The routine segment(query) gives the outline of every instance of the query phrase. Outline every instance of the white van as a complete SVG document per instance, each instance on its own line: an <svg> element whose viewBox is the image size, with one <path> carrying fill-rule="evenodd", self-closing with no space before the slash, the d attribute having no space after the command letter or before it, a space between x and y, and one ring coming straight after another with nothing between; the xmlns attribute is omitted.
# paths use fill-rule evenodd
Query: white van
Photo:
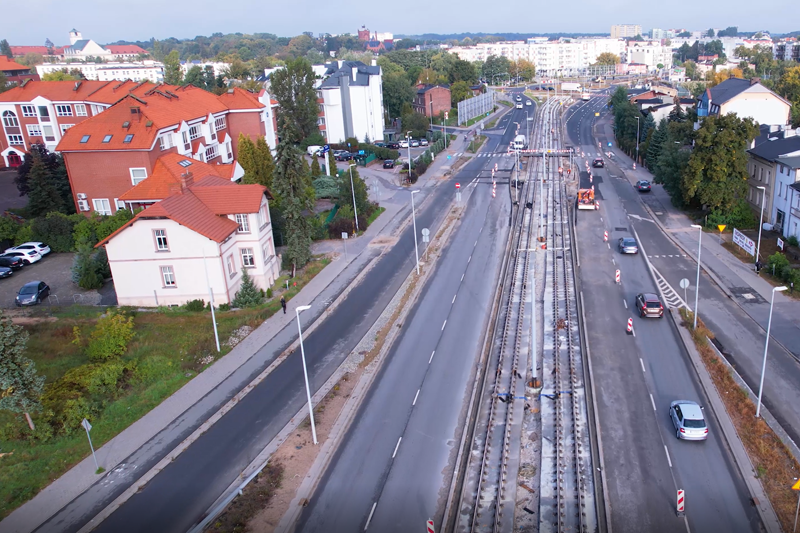
<svg viewBox="0 0 800 533"><path fill-rule="evenodd" d="M513 141L512 146L514 150L524 150L528 148L527 141L525 135L517 135Z"/></svg>
<svg viewBox="0 0 800 533"><path fill-rule="evenodd" d="M322 151L322 146L314 145L310 145L312 146L308 146L307 151L308 155L312 156L312 157L316 155L321 149Z"/></svg>

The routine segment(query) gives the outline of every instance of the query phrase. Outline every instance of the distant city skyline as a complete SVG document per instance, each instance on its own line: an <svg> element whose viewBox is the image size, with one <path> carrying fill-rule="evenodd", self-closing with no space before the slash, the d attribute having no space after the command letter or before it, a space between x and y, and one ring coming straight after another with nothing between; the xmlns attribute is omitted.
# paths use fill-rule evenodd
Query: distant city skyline
<svg viewBox="0 0 800 533"><path fill-rule="evenodd" d="M622 0L574 0L566 11L563 4L532 5L519 0L503 3L500 9L486 9L485 1L461 0L458 13L453 13L451 4L437 3L402 6L394 5L391 16L363 1L342 0L334 7L319 0L306 0L299 6L294 3L272 3L256 4L243 0L228 0L224 3L206 0L164 2L160 0L141 0L135 4L109 2L105 0L74 0L68 3L45 0L28 0L25 11L37 15L33 18L18 18L15 24L4 26L0 33L0 39L6 39L13 45L42 45L48 37L56 45L68 44L68 33L73 27L82 32L83 36L99 43L174 38L183 39L215 33L270 33L289 38L308 30L314 33L355 33L362 24L374 31L411 35L430 33L609 33L612 24L638 24L646 34L652 28L684 28L698 30L736 26L742 31L784 33L800 30L796 17L784 16L797 11L796 0L773 0L768 9L752 9L753 3L743 0L703 0L687 11L676 9L659 12L648 5L633 5ZM572 17L572 13L586 13L585 17Z"/></svg>

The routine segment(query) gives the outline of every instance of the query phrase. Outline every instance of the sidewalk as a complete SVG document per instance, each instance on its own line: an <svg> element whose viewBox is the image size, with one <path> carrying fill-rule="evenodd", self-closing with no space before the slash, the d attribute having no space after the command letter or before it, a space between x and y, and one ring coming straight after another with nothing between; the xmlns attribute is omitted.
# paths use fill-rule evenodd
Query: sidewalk
<svg viewBox="0 0 800 533"><path fill-rule="evenodd" d="M58 524L52 523L47 527L54 530L65 527L81 510L93 509L114 486L129 483L136 466L152 464L151 458L172 450L201 421L206 419L231 397L249 383L254 369L266 366L278 357L285 347L296 340L295 314L289 312L276 314L266 320L231 351L125 430L96 450L98 462L108 471L103 475L96 475L93 457L88 456L0 522L0 533L33 531L58 514ZM312 244L312 253L336 253L332 262L288 302L290 309L302 305L313 305L301 320L306 331L326 313L330 304L351 285L374 258L380 255L380 249L368 246L377 238L390 236L408 219L401 214L410 212L409 187L394 186L375 169L380 188L381 206L386 209L364 233L348 240L346 258L341 240L322 241ZM456 158L447 159L446 155L461 151L466 143L459 137L442 155L437 157L428 170L411 189L432 188L456 162ZM364 174L372 179L371 169L360 169ZM74 512L64 507L72 503L78 508ZM423 194L415 200L421 204L427 195ZM76 503L79 496L87 502Z"/></svg>

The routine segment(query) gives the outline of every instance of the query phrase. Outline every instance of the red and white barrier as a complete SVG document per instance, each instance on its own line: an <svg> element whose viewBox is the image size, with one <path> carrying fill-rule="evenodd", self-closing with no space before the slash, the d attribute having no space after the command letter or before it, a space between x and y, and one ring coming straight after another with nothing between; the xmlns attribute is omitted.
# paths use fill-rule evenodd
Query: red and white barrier
<svg viewBox="0 0 800 533"><path fill-rule="evenodd" d="M427 524L427 533L435 533L434 527L433 520L428 520L426 526Z"/></svg>
<svg viewBox="0 0 800 533"><path fill-rule="evenodd" d="M617 269L615 275L615 280L617 284L619 284L621 280L621 274L619 269Z"/></svg>
<svg viewBox="0 0 800 533"><path fill-rule="evenodd" d="M632 318L629 318L627 322L627 334L631 335L633 332L633 323Z"/></svg>
<svg viewBox="0 0 800 533"><path fill-rule="evenodd" d="M683 516L685 511L685 493L683 489L677 489L677 512L678 516Z"/></svg>
<svg viewBox="0 0 800 533"><path fill-rule="evenodd" d="M604 231L604 242L607 242L608 240L608 231Z"/></svg>

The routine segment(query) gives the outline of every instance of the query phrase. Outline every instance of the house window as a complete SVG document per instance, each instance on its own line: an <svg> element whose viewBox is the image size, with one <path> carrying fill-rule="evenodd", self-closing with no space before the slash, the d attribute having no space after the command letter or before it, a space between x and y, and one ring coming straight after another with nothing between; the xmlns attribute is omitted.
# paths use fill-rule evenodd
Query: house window
<svg viewBox="0 0 800 533"><path fill-rule="evenodd" d="M156 246L156 251L169 251L168 243L167 241L166 230L162 229L153 230Z"/></svg>
<svg viewBox="0 0 800 533"><path fill-rule="evenodd" d="M28 136L31 137L40 137L42 136L42 132L41 127L39 124L30 124L26 126L27 128Z"/></svg>
<svg viewBox="0 0 800 533"><path fill-rule="evenodd" d="M162 266L160 267L163 285L164 288L176 287L176 282L174 272L172 266Z"/></svg>
<svg viewBox="0 0 800 533"><path fill-rule="evenodd" d="M191 126L189 130L189 140L193 140L197 139L200 135L200 128L197 126Z"/></svg>
<svg viewBox="0 0 800 533"><path fill-rule="evenodd" d="M5 127L18 127L19 123L16 114L10 111L3 111L2 117L3 123Z"/></svg>
<svg viewBox="0 0 800 533"><path fill-rule="evenodd" d="M238 229L238 233L250 233L249 226L249 219L247 214L236 214L235 216L237 224L239 225Z"/></svg>
<svg viewBox="0 0 800 533"><path fill-rule="evenodd" d="M219 156L218 147L218 145L215 145L208 147L205 152L205 161L207 162Z"/></svg>
<svg viewBox="0 0 800 533"><path fill-rule="evenodd" d="M269 222L269 216L268 207L266 203L261 205L258 214L259 229L263 229Z"/></svg>
<svg viewBox="0 0 800 533"><path fill-rule="evenodd" d="M317 122L319 126L320 125L325 125L325 118L323 117L319 117Z"/></svg>
<svg viewBox="0 0 800 533"><path fill-rule="evenodd" d="M229 278L231 278L235 277L236 273L235 267L235 263L233 259L233 255L232 254L227 257L227 266Z"/></svg>
<svg viewBox="0 0 800 533"><path fill-rule="evenodd" d="M78 116L87 116L86 104L75 104L75 114Z"/></svg>
<svg viewBox="0 0 800 533"><path fill-rule="evenodd" d="M133 186L136 185L142 181L147 178L147 172L146 168L129 168Z"/></svg>
<svg viewBox="0 0 800 533"><path fill-rule="evenodd" d="M172 147L172 137L170 134L166 134L159 137L160 150L163 151L168 149Z"/></svg>
<svg viewBox="0 0 800 533"><path fill-rule="evenodd" d="M243 268L250 268L255 267L254 256L252 248L243 248L240 249L242 261Z"/></svg>
<svg viewBox="0 0 800 533"><path fill-rule="evenodd" d="M45 141L49 142L53 142L56 140L53 128L51 125L43 125L42 129Z"/></svg>
<svg viewBox="0 0 800 533"><path fill-rule="evenodd" d="M41 121L45 122L49 122L50 120L49 111L47 107L48 106L38 106L38 110Z"/></svg>
<svg viewBox="0 0 800 533"><path fill-rule="evenodd" d="M109 199L94 199L93 201L94 209L98 214L103 215L112 215Z"/></svg>
<svg viewBox="0 0 800 533"><path fill-rule="evenodd" d="M215 119L215 130L218 131L225 128L226 126L226 120L224 116L223 117L219 117Z"/></svg>
<svg viewBox="0 0 800 533"><path fill-rule="evenodd" d="M184 131L183 133L182 131L182 136L184 148L185 152L191 150L191 143L187 134L188 133Z"/></svg>
<svg viewBox="0 0 800 533"><path fill-rule="evenodd" d="M8 140L10 145L17 145L24 146L24 139L22 135L19 135L11 134L9 135L8 136Z"/></svg>
<svg viewBox="0 0 800 533"><path fill-rule="evenodd" d="M88 142L90 138L90 135L83 135L80 141L80 143L84 143L84 144Z"/></svg>
<svg viewBox="0 0 800 533"><path fill-rule="evenodd" d="M262 256L264 264L266 265L268 261L270 254L270 249L272 248L271 243L271 239L268 239L266 244L265 245L262 249Z"/></svg>
<svg viewBox="0 0 800 533"><path fill-rule="evenodd" d="M765 185L769 185L771 175L771 171L768 170L766 176Z"/></svg>
<svg viewBox="0 0 800 533"><path fill-rule="evenodd" d="M60 128L62 135L69 129L75 125L73 124L62 124L61 123Z"/></svg>
<svg viewBox="0 0 800 533"><path fill-rule="evenodd" d="M126 144L131 142L134 136L134 134L127 134L122 142Z"/></svg>
<svg viewBox="0 0 800 533"><path fill-rule="evenodd" d="M108 134L110 135L105 135L102 141L102 143L109 143L113 136L114 135Z"/></svg>
<svg viewBox="0 0 800 533"><path fill-rule="evenodd" d="M23 117L36 117L36 110L34 106L28 105L24 105L22 106L21 106Z"/></svg>
<svg viewBox="0 0 800 533"><path fill-rule="evenodd" d="M226 145L227 159L229 161L233 159L231 143L229 141Z"/></svg>
<svg viewBox="0 0 800 533"><path fill-rule="evenodd" d="M57 116L73 116L73 114L72 109L70 105L56 105L56 108Z"/></svg>

